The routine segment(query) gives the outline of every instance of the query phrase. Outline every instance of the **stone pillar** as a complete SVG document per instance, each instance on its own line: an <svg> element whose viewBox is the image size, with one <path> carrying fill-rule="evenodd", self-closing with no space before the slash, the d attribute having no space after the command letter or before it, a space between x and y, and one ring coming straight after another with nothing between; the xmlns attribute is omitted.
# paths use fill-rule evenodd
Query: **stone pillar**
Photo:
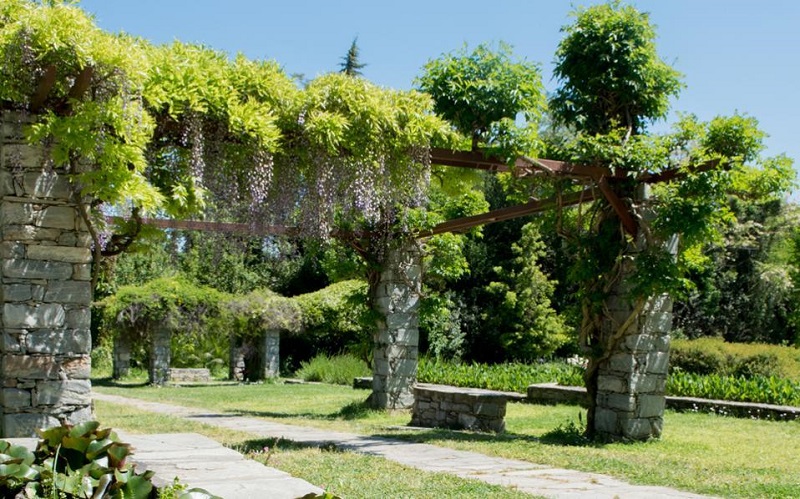
<svg viewBox="0 0 800 499"><path fill-rule="evenodd" d="M171 331L167 328L157 324L153 329L151 335L149 358L149 383L157 385L163 385L168 379L168 371L170 366L171 356Z"/></svg>
<svg viewBox="0 0 800 499"><path fill-rule="evenodd" d="M32 120L14 112L0 112L0 188L3 196L0 205L0 258L3 264L0 279L2 338L0 345L0 374L2 378L0 397L0 436L5 437L33 437L36 429L58 425L63 420L75 424L91 419L90 351L91 260L90 237L76 207L71 202L71 189L67 174L60 168L55 168L44 147L28 145L23 136L23 127Z"/></svg>
<svg viewBox="0 0 800 499"><path fill-rule="evenodd" d="M612 335L628 322L628 327L608 359L600 364L598 371L598 388L595 418L595 430L599 438L606 441L625 440L644 440L660 437L662 431L672 318L672 299L666 294L648 298L638 313L635 304L628 299L626 281L622 279L605 302L608 312L603 324L603 336ZM677 248L677 238L673 238L668 247L674 255ZM632 267L623 270L623 276L632 274Z"/></svg>
<svg viewBox="0 0 800 499"><path fill-rule="evenodd" d="M421 254L413 241L396 248L388 249L384 264L378 283L371 288L371 301L378 316L374 335L373 368L373 391L368 402L374 407L382 409L398 409L411 407L414 399L412 387L416 380L418 356L419 326L418 310L421 291Z"/></svg>
<svg viewBox="0 0 800 499"><path fill-rule="evenodd" d="M113 371L112 375L113 379L119 379L129 374L131 357L131 340L129 336L125 335L119 335L114 338L113 345Z"/></svg>
<svg viewBox="0 0 800 499"><path fill-rule="evenodd" d="M262 355L261 364L263 367L263 379L276 378L280 375L280 330L268 329L264 334L262 346Z"/></svg>

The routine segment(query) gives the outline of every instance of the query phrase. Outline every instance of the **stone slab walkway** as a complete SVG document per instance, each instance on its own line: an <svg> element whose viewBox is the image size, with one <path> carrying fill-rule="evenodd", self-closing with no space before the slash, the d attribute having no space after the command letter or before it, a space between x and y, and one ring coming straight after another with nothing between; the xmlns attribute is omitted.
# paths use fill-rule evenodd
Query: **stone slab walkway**
<svg viewBox="0 0 800 499"><path fill-rule="evenodd" d="M224 499L297 499L309 494L322 494L322 489L282 471L268 467L249 459L209 438L195 433L154 434L144 435L116 431L121 440L134 446L134 454L131 459L136 465L137 471L151 470L155 472L153 483L159 487L171 484L174 477L191 487L199 487ZM32 438L7 439L13 443L35 449L38 439Z"/></svg>
<svg viewBox="0 0 800 499"><path fill-rule="evenodd" d="M184 418L194 421L249 433L263 438L281 438L311 446L332 444L341 449L385 458L423 471L448 473L465 478L480 480L492 484L507 486L526 493L561 499L584 498L646 498L653 499L682 498L701 498L702 496L663 487L633 485L604 475L549 467L523 461L499 458L471 452L449 449L428 444L421 444L283 424L254 418L209 412L198 409L98 393L94 392L94 398L116 404L133 405L140 409Z"/></svg>

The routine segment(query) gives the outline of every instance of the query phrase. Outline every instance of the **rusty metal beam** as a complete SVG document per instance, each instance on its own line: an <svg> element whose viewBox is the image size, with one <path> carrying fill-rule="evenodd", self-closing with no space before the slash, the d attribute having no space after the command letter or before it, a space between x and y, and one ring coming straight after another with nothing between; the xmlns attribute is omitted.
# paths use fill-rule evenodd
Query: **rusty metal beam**
<svg viewBox="0 0 800 499"><path fill-rule="evenodd" d="M417 237L422 238L449 232L464 232L478 226L514 219L561 206L569 206L595 200L596 193L590 188L581 192L573 193L561 196L557 195L546 199L533 201L520 205L493 210L489 212L477 215L450 220L439 224L431 229L418 233Z"/></svg>
<svg viewBox="0 0 800 499"><path fill-rule="evenodd" d="M51 91L56 81L57 71L55 65L48 65L37 86L36 91L32 97L30 103L30 108L31 112L35 113L39 111L43 105Z"/></svg>

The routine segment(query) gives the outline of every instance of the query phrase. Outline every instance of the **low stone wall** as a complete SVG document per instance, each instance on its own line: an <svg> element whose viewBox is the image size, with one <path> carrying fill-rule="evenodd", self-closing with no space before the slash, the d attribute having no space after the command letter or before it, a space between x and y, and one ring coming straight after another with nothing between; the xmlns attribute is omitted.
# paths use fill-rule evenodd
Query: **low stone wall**
<svg viewBox="0 0 800 499"><path fill-rule="evenodd" d="M168 381L172 383L189 382L207 382L211 381L210 371L206 368L169 368L167 374Z"/></svg>
<svg viewBox="0 0 800 499"><path fill-rule="evenodd" d="M666 407L679 411L689 411L708 412L739 417L779 420L795 420L800 419L800 408L796 407L753 403L684 397L666 396ZM530 385L528 389L528 401L534 403L553 404L557 403L576 404L587 406L588 402L585 388L579 387L563 386L554 383Z"/></svg>
<svg viewBox="0 0 800 499"><path fill-rule="evenodd" d="M505 393L487 390L428 384L417 384L413 387L414 397L411 426L438 427L489 432L502 432L505 427L506 406L508 398Z"/></svg>

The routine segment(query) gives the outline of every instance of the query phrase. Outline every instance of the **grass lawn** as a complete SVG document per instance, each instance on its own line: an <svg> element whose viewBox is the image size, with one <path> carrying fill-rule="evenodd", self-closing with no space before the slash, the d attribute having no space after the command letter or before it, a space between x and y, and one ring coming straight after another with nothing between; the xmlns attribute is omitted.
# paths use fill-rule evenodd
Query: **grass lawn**
<svg viewBox="0 0 800 499"><path fill-rule="evenodd" d="M280 469L343 497L371 499L376 497L453 498L482 498L519 499L531 496L503 487L491 485L475 480L468 480L441 473L427 473L392 462L382 458L326 449L306 448L281 440L255 438L250 434L185 420L176 417L150 413L127 406L95 401L95 409L99 420L106 426L134 433L152 433L193 432L203 434L269 466Z"/></svg>
<svg viewBox="0 0 800 499"><path fill-rule="evenodd" d="M505 434L493 435L435 430L388 430L387 426L407 424L411 417L405 412L387 414L366 409L362 403L368 393L341 386L264 384L250 385L188 387L96 386L97 391L271 419L282 422L405 439L578 470L604 473L639 484L662 485L700 493L731 497L800 497L800 422L777 422L740 419L704 414L666 412L663 439L639 444L571 445L569 439L553 437L551 431L577 421L580 408L568 406L542 406L527 404L509 404ZM368 471L370 458L306 449L293 449L288 453L280 452L269 455L269 463L321 485L360 480L359 473ZM125 418L126 408L107 411L99 403L98 418L109 426L135 430L137 417ZM231 437L208 435L230 445L241 445L245 436ZM305 468L324 471L331 478L304 476L300 471ZM332 491L352 498L354 493L329 485ZM174 431L166 421L157 431ZM180 431L188 431L186 422L179 422ZM361 469L353 479L348 469ZM152 422L139 430L162 425ZM447 492L436 496L447 497Z"/></svg>

